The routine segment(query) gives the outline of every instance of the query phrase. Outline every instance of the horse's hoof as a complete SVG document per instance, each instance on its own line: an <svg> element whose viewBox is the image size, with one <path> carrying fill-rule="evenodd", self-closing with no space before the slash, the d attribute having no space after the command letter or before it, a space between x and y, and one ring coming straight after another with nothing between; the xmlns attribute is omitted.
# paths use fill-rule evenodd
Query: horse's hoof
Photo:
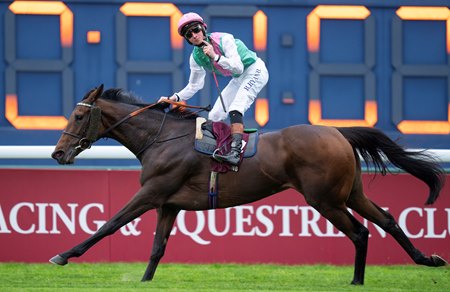
<svg viewBox="0 0 450 292"><path fill-rule="evenodd" d="M441 257L438 255L432 255L431 258L433 262L436 267L443 266L447 265L448 264L446 260L445 260Z"/></svg>
<svg viewBox="0 0 450 292"><path fill-rule="evenodd" d="M48 261L51 263L63 266L64 264L65 266L68 262L68 260L59 255L57 255L53 257Z"/></svg>
<svg viewBox="0 0 450 292"><path fill-rule="evenodd" d="M360 281L356 281L354 279L351 283L351 285L364 285L364 283Z"/></svg>
<svg viewBox="0 0 450 292"><path fill-rule="evenodd" d="M141 282L148 282L152 281L152 277L148 277L144 276L141 280Z"/></svg>
<svg viewBox="0 0 450 292"><path fill-rule="evenodd" d="M141 282L147 282L152 281L153 277L153 274L148 273L146 272L143 276L141 280Z"/></svg>

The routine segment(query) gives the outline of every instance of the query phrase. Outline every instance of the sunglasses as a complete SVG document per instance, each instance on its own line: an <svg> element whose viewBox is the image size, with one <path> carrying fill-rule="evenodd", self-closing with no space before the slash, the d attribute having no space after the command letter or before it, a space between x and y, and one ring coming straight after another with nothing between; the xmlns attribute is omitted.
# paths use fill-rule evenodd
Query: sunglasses
<svg viewBox="0 0 450 292"><path fill-rule="evenodd" d="M193 33L198 33L202 30L200 25L198 25L190 29L186 32L184 36L186 39L190 39L193 35Z"/></svg>

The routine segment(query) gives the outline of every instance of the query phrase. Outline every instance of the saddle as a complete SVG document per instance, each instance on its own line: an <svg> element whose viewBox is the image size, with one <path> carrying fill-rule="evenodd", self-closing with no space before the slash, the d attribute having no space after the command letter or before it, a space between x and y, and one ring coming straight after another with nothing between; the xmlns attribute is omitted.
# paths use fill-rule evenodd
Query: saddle
<svg viewBox="0 0 450 292"><path fill-rule="evenodd" d="M225 153L230 149L230 126L221 122L206 121L206 119L200 117L197 118L196 135L194 146L195 150L201 153L206 154L211 156L221 150ZM257 150L258 134L257 129L245 129L243 137L243 154L241 154L242 158L248 158L254 156Z"/></svg>
<svg viewBox="0 0 450 292"><path fill-rule="evenodd" d="M216 153L225 154L230 150L231 136L231 132L230 128L226 123L207 121L204 118L198 117L196 123L196 135L194 145L194 149L198 152L212 156ZM213 209L217 208L218 204L218 173L224 173L230 170L234 171L238 171L238 167L212 160L212 166L209 180L208 195L209 207ZM258 135L257 130L247 130L244 130L243 139L243 146L241 155L241 159L251 157L255 155L257 150Z"/></svg>

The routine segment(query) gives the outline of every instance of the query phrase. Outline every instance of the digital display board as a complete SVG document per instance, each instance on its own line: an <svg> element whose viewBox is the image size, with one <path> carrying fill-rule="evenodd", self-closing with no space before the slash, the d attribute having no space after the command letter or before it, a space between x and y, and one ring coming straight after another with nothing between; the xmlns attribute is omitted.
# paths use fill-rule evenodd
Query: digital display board
<svg viewBox="0 0 450 292"><path fill-rule="evenodd" d="M268 4L264 1L253 1L248 5L238 5L221 1L199 2L179 1L175 3L106 1L17 1L0 4L0 27L2 40L0 70L0 139L0 145L54 145L76 102L90 89L102 83L107 87L118 87L133 91L149 103L183 88L189 77L189 55L192 49L177 33L177 23L184 12L195 11L204 17L210 31L226 31L241 39L266 62L270 76L269 82L245 117L246 126L257 126L262 131L270 131L296 124L317 124L335 126L358 126L377 127L392 137L401 137L409 147L450 148L450 11L443 1L433 1L434 6L410 6L408 1L379 5L382 1L356 1L361 5L333 5L334 1L322 1L320 5L310 1L284 1ZM202 90L189 103L206 105L214 102L218 93L209 75ZM227 78L219 78L220 88L226 86Z"/></svg>

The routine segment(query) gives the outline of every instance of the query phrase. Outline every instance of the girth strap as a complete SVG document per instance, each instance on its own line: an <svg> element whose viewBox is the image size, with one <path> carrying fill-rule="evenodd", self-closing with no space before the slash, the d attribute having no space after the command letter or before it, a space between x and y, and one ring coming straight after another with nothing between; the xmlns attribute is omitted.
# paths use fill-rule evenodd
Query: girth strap
<svg viewBox="0 0 450 292"><path fill-rule="evenodd" d="M212 171L211 171L209 183L208 195L209 201L209 208L212 209L216 209L218 206L218 172Z"/></svg>

